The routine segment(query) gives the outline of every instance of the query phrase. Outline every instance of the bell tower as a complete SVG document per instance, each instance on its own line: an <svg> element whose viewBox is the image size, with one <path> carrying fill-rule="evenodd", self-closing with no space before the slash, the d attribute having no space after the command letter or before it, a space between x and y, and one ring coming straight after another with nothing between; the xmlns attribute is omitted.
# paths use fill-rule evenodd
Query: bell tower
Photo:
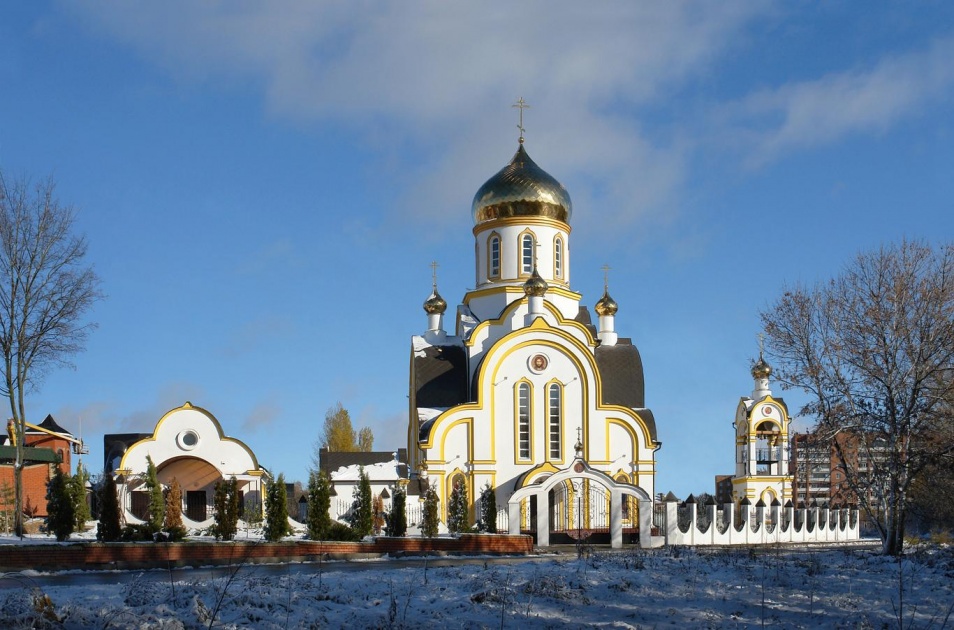
<svg viewBox="0 0 954 630"><path fill-rule="evenodd" d="M792 476L789 470L789 428L790 420L787 406L783 400L773 396L769 384L772 368L765 360L761 348L759 358L750 370L754 381L752 395L740 399L733 425L735 429L736 470L733 480L733 499L737 503L746 498L754 505L761 499L767 508L776 500L783 505L792 497Z"/></svg>

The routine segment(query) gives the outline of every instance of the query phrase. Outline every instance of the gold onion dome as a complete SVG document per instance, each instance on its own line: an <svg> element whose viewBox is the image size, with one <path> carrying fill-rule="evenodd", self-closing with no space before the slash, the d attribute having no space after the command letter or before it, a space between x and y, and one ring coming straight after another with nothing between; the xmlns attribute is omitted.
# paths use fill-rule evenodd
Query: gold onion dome
<svg viewBox="0 0 954 630"><path fill-rule="evenodd" d="M527 296L534 296L538 297L544 295L548 289L548 285L544 279L539 274L535 267L532 274L524 284L524 291Z"/></svg>
<svg viewBox="0 0 954 630"><path fill-rule="evenodd" d="M618 310L618 303L609 295L608 291L604 290L604 294L596 304L594 309L599 316L611 316L616 314Z"/></svg>
<svg viewBox="0 0 954 630"><path fill-rule="evenodd" d="M447 306L446 302L435 289L423 304L423 308L427 314L443 314L446 310Z"/></svg>
<svg viewBox="0 0 954 630"><path fill-rule="evenodd" d="M554 219L568 224L572 214L572 204L567 190L554 178L538 166L527 154L522 142L511 161L502 169L482 185L475 195L472 206L473 218L475 225L498 219L514 217L542 217Z"/></svg>
<svg viewBox="0 0 954 630"><path fill-rule="evenodd" d="M759 359L753 366L751 372L754 379L764 379L769 377L772 372L772 368L764 359L760 353Z"/></svg>

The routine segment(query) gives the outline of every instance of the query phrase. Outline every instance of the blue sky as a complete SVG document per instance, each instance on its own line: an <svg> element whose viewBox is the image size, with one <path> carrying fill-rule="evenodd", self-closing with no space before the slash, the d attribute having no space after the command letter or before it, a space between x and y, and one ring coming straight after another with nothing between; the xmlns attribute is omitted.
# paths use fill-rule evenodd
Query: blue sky
<svg viewBox="0 0 954 630"><path fill-rule="evenodd" d="M759 314L790 284L819 282L835 274L859 252L906 237L938 242L952 239L954 184L954 4L940 2L894 3L608 2L594 6L568 2L484 3L418 2L106 2L7 2L0 10L0 166L6 175L55 178L60 201L74 205L107 296L89 315L99 325L74 368L52 371L29 399L28 418L39 422L48 412L90 444L89 468L101 469L103 433L151 430L162 413L188 400L213 412L227 433L250 444L264 467L303 480L327 409L339 401L374 432L376 450L405 446L410 335L424 331L431 260L438 260L440 292L454 305L473 284L472 194L509 160L517 145L515 98L525 97L527 150L537 163L566 185L573 199L572 284L591 308L602 292L601 266L608 263L619 332L639 345L646 374L646 397L659 427L657 489L683 495L713 490L713 475L733 472L733 416L739 397L751 392L750 362L758 353ZM795 407L804 399L776 388Z"/></svg>

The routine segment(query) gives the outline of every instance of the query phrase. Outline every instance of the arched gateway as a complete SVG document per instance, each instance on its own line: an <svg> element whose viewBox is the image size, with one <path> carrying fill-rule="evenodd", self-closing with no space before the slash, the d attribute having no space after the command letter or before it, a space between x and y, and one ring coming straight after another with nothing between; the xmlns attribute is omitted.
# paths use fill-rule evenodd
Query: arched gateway
<svg viewBox="0 0 954 630"><path fill-rule="evenodd" d="M622 548L625 497L631 497L639 503L638 523L640 546L647 548L651 546L652 508L652 498L641 488L628 483L617 481L608 475L591 467L578 453L568 466L548 476L539 478L515 491L508 500L508 526L510 534L519 534L521 522L521 503L536 496L536 530L538 546L548 546L551 527L551 513L553 507L550 502L551 492L569 486L576 489L569 516L570 520L574 511L578 514L582 513L586 495L581 491L586 482L601 487L609 496L609 529L612 548Z"/></svg>

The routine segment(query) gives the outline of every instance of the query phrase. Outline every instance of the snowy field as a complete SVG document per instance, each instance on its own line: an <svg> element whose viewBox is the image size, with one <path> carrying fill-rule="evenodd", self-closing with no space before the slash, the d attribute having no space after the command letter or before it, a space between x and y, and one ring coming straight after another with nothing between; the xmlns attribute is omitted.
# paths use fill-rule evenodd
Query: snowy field
<svg viewBox="0 0 954 630"><path fill-rule="evenodd" d="M745 628L767 626L782 628L954 628L954 548L928 545L910 551L901 562L863 550L708 550L684 548L591 553L583 559L572 555L506 564L483 563L446 567L396 561L371 561L361 570L344 570L335 562L300 573L294 566L279 570L252 565L179 572L174 580L165 572L107 574L100 585L82 577L75 586L44 585L45 574L4 574L0 597L0 628L564 628L587 627L616 628Z"/></svg>

